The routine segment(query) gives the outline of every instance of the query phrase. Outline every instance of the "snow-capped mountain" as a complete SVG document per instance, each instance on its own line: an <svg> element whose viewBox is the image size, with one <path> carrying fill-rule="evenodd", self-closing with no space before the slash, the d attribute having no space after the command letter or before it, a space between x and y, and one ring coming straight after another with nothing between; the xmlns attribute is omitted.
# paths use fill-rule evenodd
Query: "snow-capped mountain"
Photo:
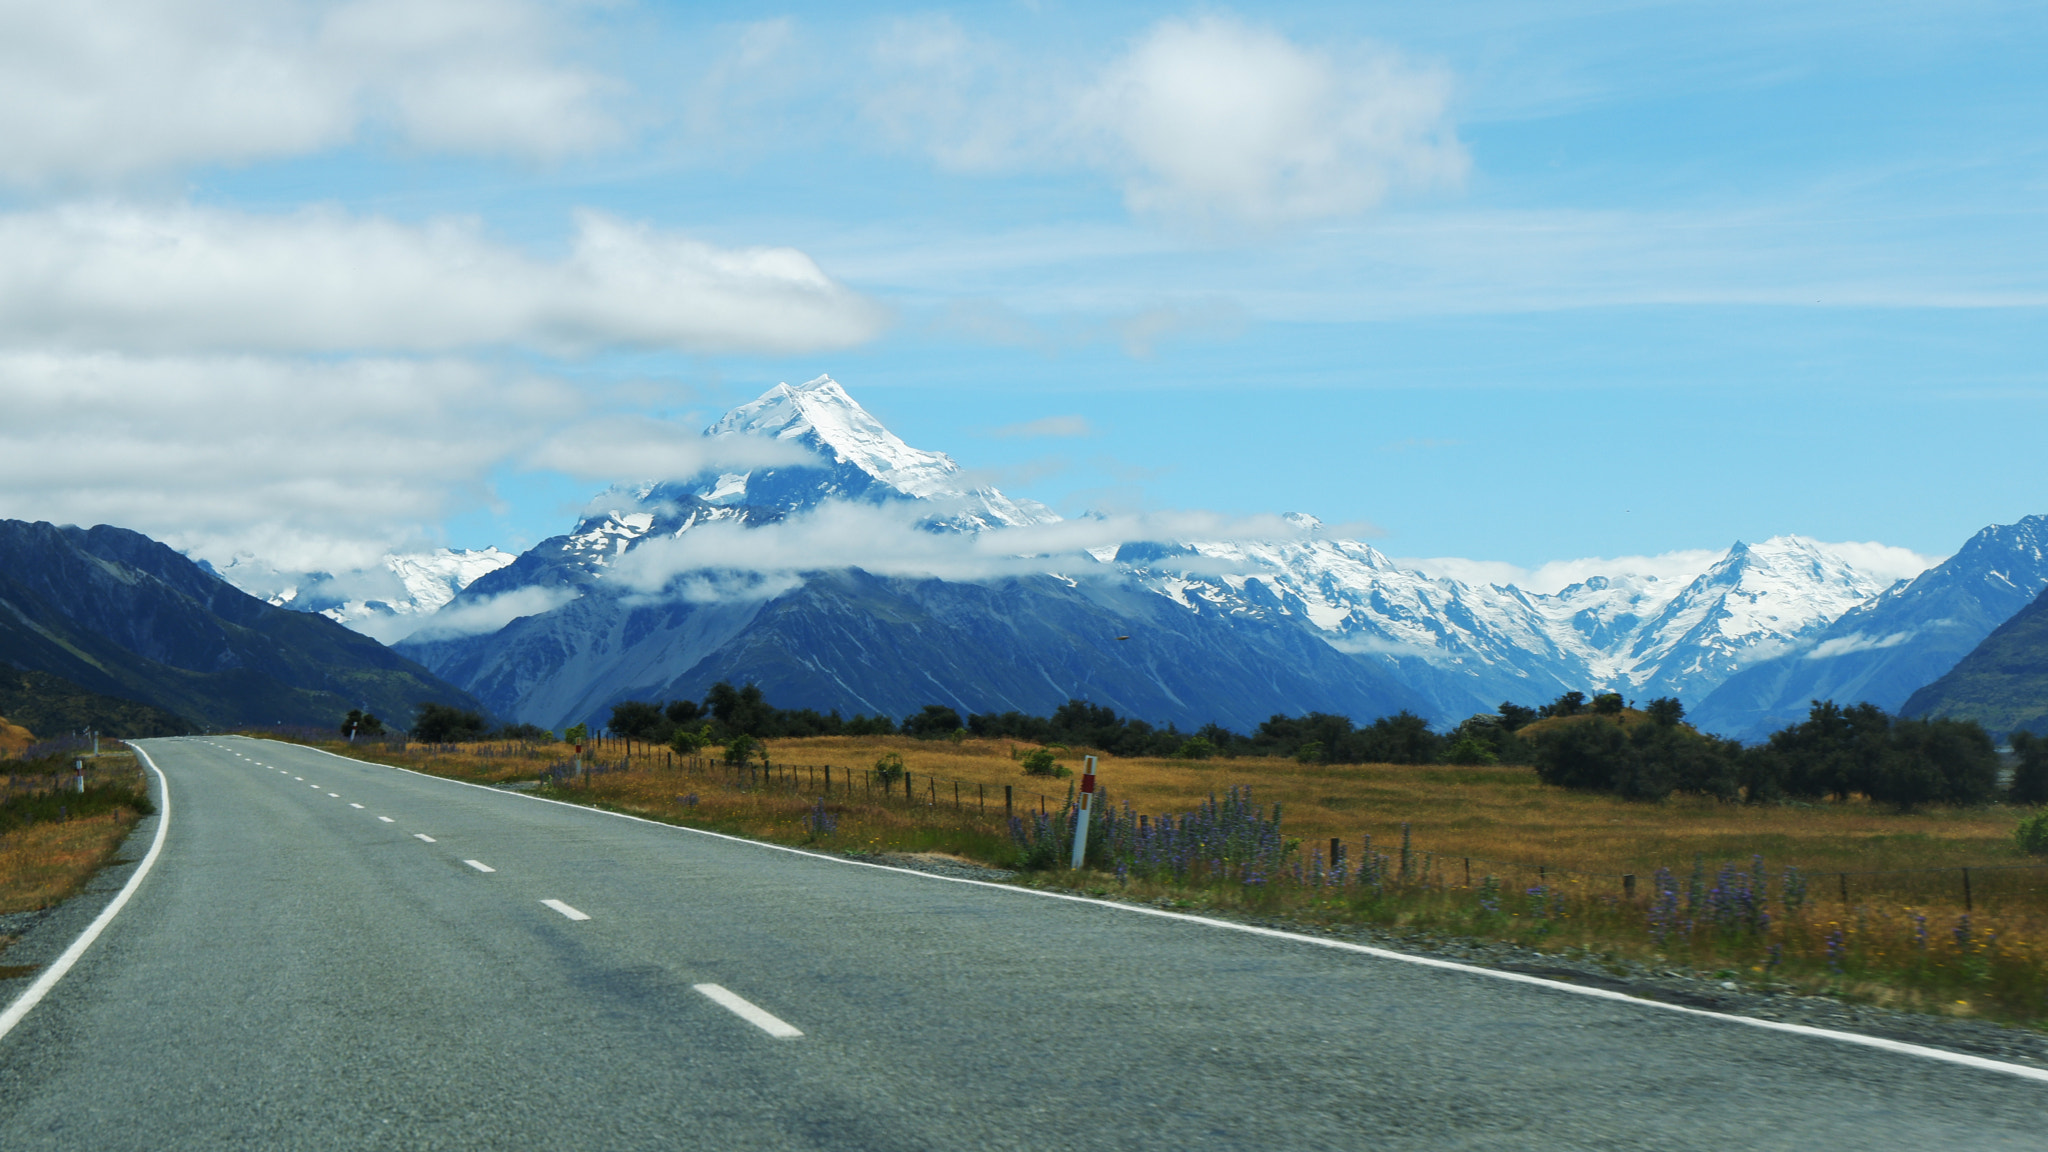
<svg viewBox="0 0 2048 1152"><path fill-rule="evenodd" d="M536 548L590 576L647 538L678 537L697 525L722 521L756 524L770 523L836 499L866 503L911 502L926 512L922 521L931 528L973 531L1055 522L1060 519L1050 508L1031 500L1014 500L993 487L964 484L960 466L946 454L913 448L889 431L830 377L822 375L799 386L779 384L755 400L732 410L702 432L706 438L750 437L791 443L807 451L816 462L738 472L716 471L613 488L599 495L569 534Z"/></svg>
<svg viewBox="0 0 2048 1152"><path fill-rule="evenodd" d="M1989 635L2048 587L2048 516L2038 515L1981 530L1950 558L1844 612L1773 659L1755 662L1723 683L1693 711L1697 722L1729 735L1751 740L1805 716L1810 700L1867 701L1888 709L1900 709L1917 690L1947 673Z"/></svg>
<svg viewBox="0 0 2048 1152"><path fill-rule="evenodd" d="M442 548L427 552L386 555L378 567L338 572L282 572L249 555L237 555L228 566L207 568L232 585L275 606L324 615L355 630L389 641L409 630L410 623L436 612L477 579L512 563L517 557L493 547L458 550Z"/></svg>
<svg viewBox="0 0 2048 1152"><path fill-rule="evenodd" d="M1739 542L1689 582L1627 573L1589 579L1548 595L1500 585L1473 585L1400 567L1366 543L1321 538L1313 517L1296 517L1311 533L1296 541L1197 542L1172 548L1124 545L1115 557L1150 587L1196 611L1203 605L1244 615L1293 614L1323 633L1334 647L1389 663L1459 716L1471 701L1546 699L1566 690L1618 691L1645 699L1668 694L1695 703L1736 670L1780 652L1883 589L1882 585L1808 539L1781 535L1752 546ZM1199 558L1210 574L1196 574L1175 559ZM1231 566L1227 575L1212 574L1218 561Z"/></svg>
<svg viewBox="0 0 2048 1152"><path fill-rule="evenodd" d="M603 703L630 695L690 695L716 675L756 677L796 704L866 711L946 698L968 708L1052 708L1070 695L1126 702L1141 715L1184 723L1255 721L1274 711L1411 707L1445 723L1509 700L1535 704L1570 689L1699 700L1743 667L1805 642L1847 610L1881 591L1880 583L1808 539L1786 536L1732 547L1695 574L1611 573L1550 593L1450 579L1399 566L1368 544L1328 537L1314 517L1292 515L1293 534L1264 540L1136 541L1043 558L1050 577L951 581L825 578L825 570L754 583L745 596L651 593L619 565L622 555L721 522L758 528L856 503L904 510L941 537L979 537L1059 520L1048 508L967 483L951 457L905 445L827 376L796 387L781 384L712 424L705 437L756 437L800 445L815 462L658 480L603 492L572 530L473 582L404 647L408 654L476 692L501 712L549 724L587 718ZM1023 625L1033 612L1126 635L1138 618L1159 640L1082 657L1092 644ZM1015 625L959 618L972 604Z"/></svg>

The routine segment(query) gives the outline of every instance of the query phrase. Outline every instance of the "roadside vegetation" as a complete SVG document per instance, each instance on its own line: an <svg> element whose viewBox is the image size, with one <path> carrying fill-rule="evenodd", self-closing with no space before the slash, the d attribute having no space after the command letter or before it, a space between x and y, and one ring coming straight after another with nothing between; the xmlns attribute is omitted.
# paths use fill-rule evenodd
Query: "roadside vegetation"
<svg viewBox="0 0 2048 1152"><path fill-rule="evenodd" d="M98 869L110 862L124 837L141 817L154 811L134 753L113 742L104 740L102 753L92 754L90 740L65 739L20 745L0 763L0 914L33 910L49 906L74 894ZM84 792L78 791L74 763L85 764Z"/></svg>
<svg viewBox="0 0 2048 1152"><path fill-rule="evenodd" d="M893 725L893 734L780 735L757 715L754 734L739 729L748 703L737 694L713 708L644 705L660 722L636 729L629 709L609 734L564 743L539 730L462 742L357 741L356 756L476 782L536 788L546 795L710 830L855 854L935 853L1023 873L1018 882L1204 910L1323 924L1366 924L1422 935L1479 937L1931 1012L2048 1026L2048 854L2048 816L2027 790L2048 744L2026 742L2008 782L1967 732L1943 749L1922 731L1828 707L1763 751L1776 758L1778 787L1750 795L1754 775L1727 790L1676 785L1656 796L1601 780L1564 780L1542 750L1575 731L1608 724L1626 743L1620 762L1670 749L1680 762L1708 742L1662 701L1643 711L1588 703L1505 716L1491 762L1457 763L1444 736L1427 763L1339 762L1324 754L1253 755L1244 741L1173 755L1122 755L1094 745L975 733L968 721ZM1103 793L1084 869L1069 870L1073 778L1087 754L1098 755ZM1920 773L1909 802L1883 792L1883 771ZM348 749L331 735L305 735L340 752Z"/></svg>

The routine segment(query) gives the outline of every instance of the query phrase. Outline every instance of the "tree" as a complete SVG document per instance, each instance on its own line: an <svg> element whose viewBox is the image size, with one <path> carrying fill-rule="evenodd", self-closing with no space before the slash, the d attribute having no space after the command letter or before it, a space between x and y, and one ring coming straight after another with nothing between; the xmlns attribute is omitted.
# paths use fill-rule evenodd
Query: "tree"
<svg viewBox="0 0 2048 1152"><path fill-rule="evenodd" d="M381 735L385 730L383 722L376 716L359 709L352 709L343 720L340 729L346 735Z"/></svg>
<svg viewBox="0 0 2048 1152"><path fill-rule="evenodd" d="M2010 745L2017 758L2008 795L2011 802L2023 804L2048 804L2048 737L2038 736L2023 729L2012 733L2009 738Z"/></svg>
<svg viewBox="0 0 2048 1152"><path fill-rule="evenodd" d="M1620 693L1606 693L1595 696L1592 701L1592 709L1595 714L1612 716L1621 714L1625 709L1624 699Z"/></svg>
<svg viewBox="0 0 2048 1152"><path fill-rule="evenodd" d="M1682 721L1685 711L1683 703L1674 697L1662 697L1649 702L1644 711L1652 722L1660 726L1669 727L1677 725Z"/></svg>
<svg viewBox="0 0 2048 1152"><path fill-rule="evenodd" d="M423 743L456 743L479 738L485 733L485 722L480 714L433 702L426 702L419 706L412 728L412 738Z"/></svg>
<svg viewBox="0 0 2048 1152"><path fill-rule="evenodd" d="M1570 691L1560 695L1556 700L1540 709L1540 714L1543 718L1575 716L1585 711L1586 697L1585 693L1577 691Z"/></svg>
<svg viewBox="0 0 2048 1152"><path fill-rule="evenodd" d="M706 703L720 732L760 737L767 736L776 711L765 702L761 689L752 683L736 690L729 682L720 681L707 693Z"/></svg>
<svg viewBox="0 0 2048 1152"><path fill-rule="evenodd" d="M906 772L906 766L900 754L892 752L883 755L874 763L875 779L886 787L903 778Z"/></svg>
<svg viewBox="0 0 2048 1152"><path fill-rule="evenodd" d="M927 704L918 712L906 717L902 725L902 733L922 739L944 738L962 730L963 724L959 714L951 707L935 704Z"/></svg>
<svg viewBox="0 0 2048 1152"><path fill-rule="evenodd" d="M1539 779L1548 784L1574 789L1607 791L1615 789L1620 782L1634 777L1634 757L1628 736L1618 724L1601 719L1552 728L1538 733L1535 744L1534 763Z"/></svg>
<svg viewBox="0 0 2048 1152"><path fill-rule="evenodd" d="M1538 710L1509 702L1503 702L1498 706L1497 711L1501 728L1511 733L1539 719Z"/></svg>
<svg viewBox="0 0 2048 1152"><path fill-rule="evenodd" d="M1381 717L1359 732L1360 759L1369 763L1424 764L1437 762L1444 743L1443 738L1432 732L1429 723L1421 717L1405 709L1390 717Z"/></svg>
<svg viewBox="0 0 2048 1152"><path fill-rule="evenodd" d="M1174 754L1174 758L1194 760L1208 760L1216 754L1216 748L1213 742L1204 736L1198 735L1184 740Z"/></svg>
<svg viewBox="0 0 2048 1152"><path fill-rule="evenodd" d="M660 706L647 702L628 700L612 704L607 728L616 735L647 741L661 741L672 726Z"/></svg>
<svg viewBox="0 0 2048 1152"><path fill-rule="evenodd" d="M766 751L759 741L747 734L739 734L732 737L727 741L724 752L724 760L726 764L744 768L758 758L766 763Z"/></svg>
<svg viewBox="0 0 2048 1152"><path fill-rule="evenodd" d="M562 739L566 742L579 745L587 741L589 736L587 724L579 723L565 730Z"/></svg>
<svg viewBox="0 0 2048 1152"><path fill-rule="evenodd" d="M671 724L682 725L697 720L704 714L697 703L686 699L669 701L663 710L664 715Z"/></svg>

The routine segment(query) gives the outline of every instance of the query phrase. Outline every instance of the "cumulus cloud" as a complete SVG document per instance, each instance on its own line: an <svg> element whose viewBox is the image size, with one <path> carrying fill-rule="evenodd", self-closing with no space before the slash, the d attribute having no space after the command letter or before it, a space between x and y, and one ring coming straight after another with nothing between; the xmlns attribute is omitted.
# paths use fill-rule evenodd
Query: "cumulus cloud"
<svg viewBox="0 0 2048 1152"><path fill-rule="evenodd" d="M26 185L108 180L196 163L239 162L309 153L348 142L367 128L385 129L418 148L551 159L588 150L619 138L619 128L601 106L612 82L557 58L569 37L559 9L525 0L355 0L343 3L264 3L257 0L72 0L56 4L11 0L0 5L0 141L0 181Z"/></svg>
<svg viewBox="0 0 2048 1152"><path fill-rule="evenodd" d="M613 576L638 595L699 600L767 597L789 587L798 573L855 568L882 575L974 580L1055 572L1080 578L1099 570L1101 562L1091 552L1108 553L1125 542L1298 538L1308 530L1275 516L1233 518L1202 511L1096 516L974 534L930 531L921 522L935 509L921 504L875 505L836 501L776 523L748 526L725 520L696 525L677 537L643 542L616 562ZM1236 571L1243 565L1190 556L1173 564L1191 571Z"/></svg>
<svg viewBox="0 0 2048 1152"><path fill-rule="evenodd" d="M1123 173L1127 203L1141 212L1275 224L1348 215L1372 208L1396 188L1453 186L1462 181L1469 161L1449 122L1450 78L1440 71L1413 66L1388 49L1361 49L1343 56L1302 46L1274 32L1216 14L1188 20L1163 20L1109 69L1081 104L1084 121L1119 144L1110 161Z"/></svg>
<svg viewBox="0 0 2048 1152"><path fill-rule="evenodd" d="M1355 215L1374 207L1394 191L1456 187L1470 164L1452 124L1450 76L1381 46L1307 47L1275 31L1220 14L1158 21L1119 56L1093 72L1060 68L975 40L947 17L898 22L878 43L874 63L885 79L866 110L892 140L924 150L942 165L960 170L989 170L1081 162L1105 170L1121 183L1127 204L1136 212L1207 224L1270 226Z"/></svg>
<svg viewBox="0 0 2048 1152"><path fill-rule="evenodd" d="M705 351L797 351L859 344L877 333L884 319L880 307L833 281L806 255L790 248L723 248L594 212L578 213L572 250L551 263L491 241L473 220L444 220L415 225L321 209L265 216L196 207L148 208L99 202L0 215L0 340L15 343L152 351L236 350L437 352L481 345L517 344L572 351L622 345Z"/></svg>
<svg viewBox="0 0 2048 1152"><path fill-rule="evenodd" d="M579 427L587 412L587 399L562 381L454 360L361 359L327 362L246 356L170 357L3 351L0 359L0 516L82 524L109 523L141 531L219 564L246 552L286 571L367 569L396 543L429 539L450 511L489 499L485 479L498 465L515 464L551 429Z"/></svg>

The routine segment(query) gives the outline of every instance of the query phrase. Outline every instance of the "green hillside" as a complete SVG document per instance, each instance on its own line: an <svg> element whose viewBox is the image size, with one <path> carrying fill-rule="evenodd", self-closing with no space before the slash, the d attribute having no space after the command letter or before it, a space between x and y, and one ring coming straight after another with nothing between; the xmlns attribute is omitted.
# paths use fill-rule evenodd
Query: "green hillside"
<svg viewBox="0 0 2048 1152"><path fill-rule="evenodd" d="M134 701L92 692L60 677L0 663L0 716L31 731L38 739L47 739L75 731L90 730L120 738L182 735L197 731L196 725L170 712Z"/></svg>

